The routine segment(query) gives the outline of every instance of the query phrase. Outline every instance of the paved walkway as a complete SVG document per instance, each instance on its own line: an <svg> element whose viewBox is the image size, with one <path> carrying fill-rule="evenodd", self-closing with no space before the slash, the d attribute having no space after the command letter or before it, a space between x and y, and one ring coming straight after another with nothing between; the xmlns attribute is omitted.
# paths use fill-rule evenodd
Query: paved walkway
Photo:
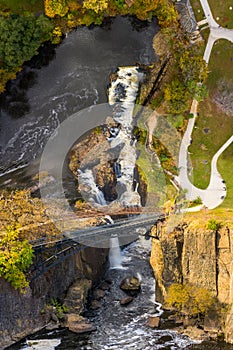
<svg viewBox="0 0 233 350"><path fill-rule="evenodd" d="M200 196L202 200L203 205L196 208L196 210L200 210L204 206L213 209L220 205L223 201L226 195L226 189L225 184L220 174L217 169L217 162L219 157L233 141L233 135L229 138L213 157L211 163L211 173L209 185L205 190L195 187L190 181L188 175L189 168L188 167L188 148L191 142L191 137L197 115L197 109L198 103L195 99L192 104L190 112L194 115L194 118L190 119L185 133L182 140L179 152L179 159L178 164L180 171L176 179L180 184L182 188L187 190L186 196L189 200L193 200ZM226 39L233 42L233 30L220 27L213 17L207 0L200 0L204 12L210 28L210 33L203 58L208 63L213 46L215 41L219 39Z"/></svg>

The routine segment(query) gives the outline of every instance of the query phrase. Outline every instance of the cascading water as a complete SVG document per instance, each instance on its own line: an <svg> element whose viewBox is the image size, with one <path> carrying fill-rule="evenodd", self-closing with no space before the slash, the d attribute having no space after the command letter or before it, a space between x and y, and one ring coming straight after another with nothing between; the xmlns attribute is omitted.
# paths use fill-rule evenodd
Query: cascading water
<svg viewBox="0 0 233 350"><path fill-rule="evenodd" d="M117 183L116 187L118 195L117 201L124 207L135 206L141 206L141 201L138 192L133 190L134 172L137 156L135 142L132 137L134 104L138 93L139 85L143 77L143 73L141 73L138 67L119 67L117 74L117 79L111 83L109 90L109 103L113 108L113 118L115 122L120 124L120 131L115 135L109 139L111 147L121 146L121 150L119 154L117 162L121 169L121 174L117 178Z"/></svg>
<svg viewBox="0 0 233 350"><path fill-rule="evenodd" d="M136 206L141 207L141 198L137 191L133 189L134 173L137 156L136 147L136 142L132 137L134 105L138 91L140 83L143 77L143 73L141 73L138 67L118 67L117 79L110 84L109 91L109 103L113 108L113 114L112 116L115 122L118 123L120 130L111 130L111 136L108 140L112 150L117 146L121 149L120 150L116 164L122 170L118 171L116 190L118 195L117 202L121 204L124 207ZM92 171L89 168L84 171L79 170L78 176L81 192L86 199L93 204L106 205L103 193L98 188L94 179Z"/></svg>
<svg viewBox="0 0 233 350"><path fill-rule="evenodd" d="M119 244L119 240L117 234L116 236L112 236L110 239L110 243L109 258L110 268L113 269L117 269L122 268L122 256Z"/></svg>
<svg viewBox="0 0 233 350"><path fill-rule="evenodd" d="M95 204L103 206L107 204L103 193L98 187L95 181L92 170L90 169L85 169L84 171L78 170L78 177L80 186L79 186L84 198L89 202L90 202L95 205Z"/></svg>

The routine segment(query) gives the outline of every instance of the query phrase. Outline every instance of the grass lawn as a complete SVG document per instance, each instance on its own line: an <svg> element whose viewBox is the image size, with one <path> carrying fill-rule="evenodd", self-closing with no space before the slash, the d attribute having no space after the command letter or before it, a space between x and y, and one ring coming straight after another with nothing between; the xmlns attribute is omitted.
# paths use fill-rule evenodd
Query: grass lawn
<svg viewBox="0 0 233 350"><path fill-rule="evenodd" d="M227 190L227 194L226 198L222 204L219 208L232 208L233 206L233 187L232 172L232 168L229 163L232 162L233 158L233 145L232 143L220 157L218 161L218 167L219 171L222 175L226 183Z"/></svg>
<svg viewBox="0 0 233 350"><path fill-rule="evenodd" d="M233 1L231 0L208 0L213 16L217 23L223 27L229 28L233 28L233 9L231 10L228 8L233 7ZM199 0L190 0L195 16L197 21L200 21L205 18L205 16L201 5ZM218 21L217 17L219 17Z"/></svg>
<svg viewBox="0 0 233 350"><path fill-rule="evenodd" d="M205 19L204 11L203 10L201 4L199 0L190 0L191 5L193 9L195 16L195 17L197 21L198 22L204 19Z"/></svg>
<svg viewBox="0 0 233 350"><path fill-rule="evenodd" d="M215 17L216 22L220 25L224 27L231 28L233 28L233 9L231 10L228 8L231 7L233 8L233 1L231 0L208 0L214 19ZM219 17L219 20L217 20L217 17Z"/></svg>
<svg viewBox="0 0 233 350"><path fill-rule="evenodd" d="M0 12L5 12L9 11L12 13L20 14L24 14L26 12L36 13L44 10L44 1L42 0L0 0Z"/></svg>
<svg viewBox="0 0 233 350"><path fill-rule="evenodd" d="M209 64L209 68L210 72L207 83L209 93L209 97L204 101L199 104L199 116L196 122L196 127L193 132L193 142L189 149L191 153L191 157L193 169L194 184L200 188L207 188L209 181L211 159L216 152L228 139L233 133L233 126L232 119L233 115L228 115L224 113L218 108L214 102L214 93L216 89L218 81L223 78L227 81L233 82L233 65L232 61L233 55L233 44L225 40L220 40L214 46ZM219 170L227 183L228 195L222 206L232 207L233 199L233 178L230 172L232 165L232 145L224 153L219 160Z"/></svg>

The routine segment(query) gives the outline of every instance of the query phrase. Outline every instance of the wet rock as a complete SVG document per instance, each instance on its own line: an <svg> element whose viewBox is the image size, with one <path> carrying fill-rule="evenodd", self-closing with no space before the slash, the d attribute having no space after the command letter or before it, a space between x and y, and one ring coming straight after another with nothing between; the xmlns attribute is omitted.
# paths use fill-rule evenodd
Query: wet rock
<svg viewBox="0 0 233 350"><path fill-rule="evenodd" d="M139 291L141 286L140 280L137 277L133 276L131 277L127 277L122 280L120 284L120 288L125 291Z"/></svg>
<svg viewBox="0 0 233 350"><path fill-rule="evenodd" d="M74 314L69 314L68 313L67 318L65 325L69 330L75 333L80 333L91 332L97 329L96 328L96 327L91 324L88 320L81 316Z"/></svg>
<svg viewBox="0 0 233 350"><path fill-rule="evenodd" d="M87 295L92 283L90 280L86 279L79 279L81 280L76 280L69 289L65 299L64 300L64 304L68 309L69 311L76 312L77 314L81 313L83 309L86 302Z"/></svg>
<svg viewBox="0 0 233 350"><path fill-rule="evenodd" d="M105 291L101 289L96 289L93 294L94 298L94 299L99 300L103 299L105 295Z"/></svg>
<svg viewBox="0 0 233 350"><path fill-rule="evenodd" d="M147 321L147 326L151 328L158 328L160 321L160 317L149 317Z"/></svg>
<svg viewBox="0 0 233 350"><path fill-rule="evenodd" d="M105 281L101 283L99 287L101 289L105 291L109 290L110 288L110 283L109 283L106 281Z"/></svg>
<svg viewBox="0 0 233 350"><path fill-rule="evenodd" d="M130 296L128 297L126 297L120 300L120 305L125 306L132 302L134 298Z"/></svg>
<svg viewBox="0 0 233 350"><path fill-rule="evenodd" d="M161 341L159 342L164 342L165 343L173 340L172 336L168 335L166 335L162 336L159 340Z"/></svg>
<svg viewBox="0 0 233 350"><path fill-rule="evenodd" d="M101 307L101 303L97 300L93 300L90 305L90 309L92 310L96 310L100 308Z"/></svg>

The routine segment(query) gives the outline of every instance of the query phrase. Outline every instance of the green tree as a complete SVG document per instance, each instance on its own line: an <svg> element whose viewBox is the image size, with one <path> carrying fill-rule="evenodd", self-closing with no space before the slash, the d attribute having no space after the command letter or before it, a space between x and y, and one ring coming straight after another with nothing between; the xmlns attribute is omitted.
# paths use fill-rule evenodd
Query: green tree
<svg viewBox="0 0 233 350"><path fill-rule="evenodd" d="M33 251L32 247L27 240L19 240L19 233L18 229L8 227L4 234L2 232L0 243L0 276L7 280L16 289L22 290L29 285L25 275L25 272L32 262L33 256Z"/></svg>
<svg viewBox="0 0 233 350"><path fill-rule="evenodd" d="M197 100L199 102L203 100L208 96L208 92L207 88L205 84L195 82L194 80L189 80L187 84L187 88L191 96Z"/></svg>
<svg viewBox="0 0 233 350"><path fill-rule="evenodd" d="M164 96L165 100L168 104L170 113L178 114L182 113L187 109L188 105L188 101L189 95L187 90L184 84L180 82L176 77L175 79L170 82L172 83L167 84L165 88L164 89Z"/></svg>
<svg viewBox="0 0 233 350"><path fill-rule="evenodd" d="M31 15L25 16L12 15L11 17L0 17L0 67L1 65L0 74L0 92L3 92L7 81L16 77L16 74L20 69L24 61L31 59L37 52L37 50L43 41L49 40L51 38L53 26L49 19L42 15L37 18Z"/></svg>
<svg viewBox="0 0 233 350"><path fill-rule="evenodd" d="M198 52L196 53L193 48L191 49L186 49L180 57L179 61L179 65L185 82L192 81L194 81L198 83L201 82L205 82L207 78L208 74L207 64L206 63L203 58Z"/></svg>

